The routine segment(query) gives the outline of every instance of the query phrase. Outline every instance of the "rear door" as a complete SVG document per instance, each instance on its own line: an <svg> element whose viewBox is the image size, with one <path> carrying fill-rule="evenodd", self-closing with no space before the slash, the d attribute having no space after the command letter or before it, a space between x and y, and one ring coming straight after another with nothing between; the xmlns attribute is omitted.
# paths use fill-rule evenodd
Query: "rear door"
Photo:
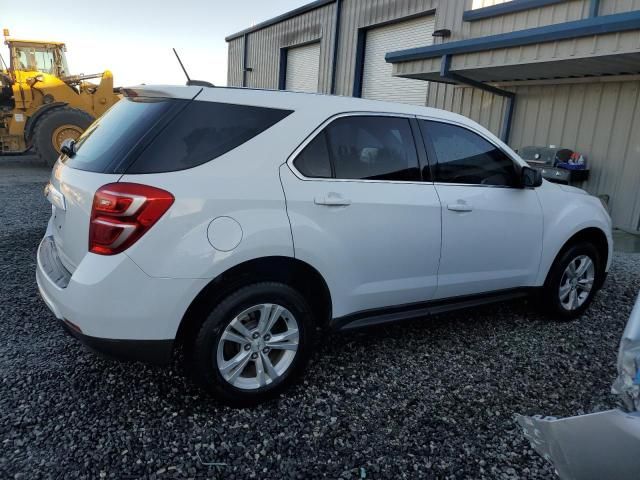
<svg viewBox="0 0 640 480"><path fill-rule="evenodd" d="M420 124L433 166L435 187L442 203L442 251L436 299L484 293L533 285L537 275L542 249L543 219L541 207L535 189L520 188L518 176L519 170L513 159L483 136L461 125L421 120Z"/></svg>
<svg viewBox="0 0 640 480"><path fill-rule="evenodd" d="M334 318L360 311L431 300L436 290L441 236L440 204L433 184L422 181L410 119L392 116L373 116L369 114L343 116L332 120L300 148L280 170L287 202L287 209L291 224L296 257L316 266L327 281L333 297Z"/></svg>

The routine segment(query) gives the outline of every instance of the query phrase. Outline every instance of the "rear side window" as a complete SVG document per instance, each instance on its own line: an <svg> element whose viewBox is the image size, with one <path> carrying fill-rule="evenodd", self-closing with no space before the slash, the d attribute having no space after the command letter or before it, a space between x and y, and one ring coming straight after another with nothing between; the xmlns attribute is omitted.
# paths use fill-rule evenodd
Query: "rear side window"
<svg viewBox="0 0 640 480"><path fill-rule="evenodd" d="M81 136L76 144L76 154L71 158L62 155L61 161L69 167L87 171L104 173L111 172L113 164L122 162L136 144L165 117L174 113L185 106L188 101L171 99L125 98L116 103L112 108L89 127Z"/></svg>
<svg viewBox="0 0 640 480"><path fill-rule="evenodd" d="M405 181L420 181L420 176L416 149L408 119L382 116L351 116L338 119L329 125L326 130L330 154L334 165L335 177L341 179L390 180Z"/></svg>
<svg viewBox="0 0 640 480"><path fill-rule="evenodd" d="M200 101L193 101L182 110L156 137L127 170L127 173L137 174L175 171L191 168L214 159L238 147L268 129L291 113L287 110Z"/></svg>

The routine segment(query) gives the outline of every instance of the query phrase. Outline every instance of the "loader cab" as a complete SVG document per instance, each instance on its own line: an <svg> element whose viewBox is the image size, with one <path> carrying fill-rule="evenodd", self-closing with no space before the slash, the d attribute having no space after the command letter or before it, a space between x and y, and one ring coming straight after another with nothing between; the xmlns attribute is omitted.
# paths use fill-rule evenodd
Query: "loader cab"
<svg viewBox="0 0 640 480"><path fill-rule="evenodd" d="M5 42L9 48L10 56L10 71L14 73L19 72L37 72L51 75L59 78L63 78L69 74L66 58L66 48L65 44L57 42L31 41L7 39Z"/></svg>

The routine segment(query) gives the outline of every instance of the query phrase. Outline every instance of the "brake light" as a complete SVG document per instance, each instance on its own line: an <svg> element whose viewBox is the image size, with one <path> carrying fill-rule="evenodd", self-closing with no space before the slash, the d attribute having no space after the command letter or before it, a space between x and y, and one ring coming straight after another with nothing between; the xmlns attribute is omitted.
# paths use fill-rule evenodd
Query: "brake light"
<svg viewBox="0 0 640 480"><path fill-rule="evenodd" d="M164 190L146 185L130 183L114 183L101 186L94 195L89 233L89 252L104 255L114 255L127 249L145 234L168 210L175 200L172 194Z"/></svg>

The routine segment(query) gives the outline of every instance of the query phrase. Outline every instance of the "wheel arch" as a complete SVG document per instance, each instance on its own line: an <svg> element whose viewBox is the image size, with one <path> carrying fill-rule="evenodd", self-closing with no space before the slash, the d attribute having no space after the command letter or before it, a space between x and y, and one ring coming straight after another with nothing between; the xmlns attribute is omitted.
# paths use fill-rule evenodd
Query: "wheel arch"
<svg viewBox="0 0 640 480"><path fill-rule="evenodd" d="M301 292L309 302L314 312L319 312L316 318L320 327L328 325L332 315L332 303L330 289L322 276L314 267L303 261L292 257L276 256L271 256L249 260L239 264L225 271L209 282L198 294L188 307L180 323L176 336L176 344L188 345L195 337L211 306L218 303L231 293L242 287L256 282L271 281L281 282L291 286Z"/></svg>
<svg viewBox="0 0 640 480"><path fill-rule="evenodd" d="M607 236L601 228L590 226L579 230L570 237L562 246L546 269L545 274L545 281L558 258L570 247L578 243L585 242L593 244L600 256L599 261L600 270L604 273L608 264L610 252L609 245L609 241ZM601 275L600 282L597 286L599 288L604 280L604 275Z"/></svg>

